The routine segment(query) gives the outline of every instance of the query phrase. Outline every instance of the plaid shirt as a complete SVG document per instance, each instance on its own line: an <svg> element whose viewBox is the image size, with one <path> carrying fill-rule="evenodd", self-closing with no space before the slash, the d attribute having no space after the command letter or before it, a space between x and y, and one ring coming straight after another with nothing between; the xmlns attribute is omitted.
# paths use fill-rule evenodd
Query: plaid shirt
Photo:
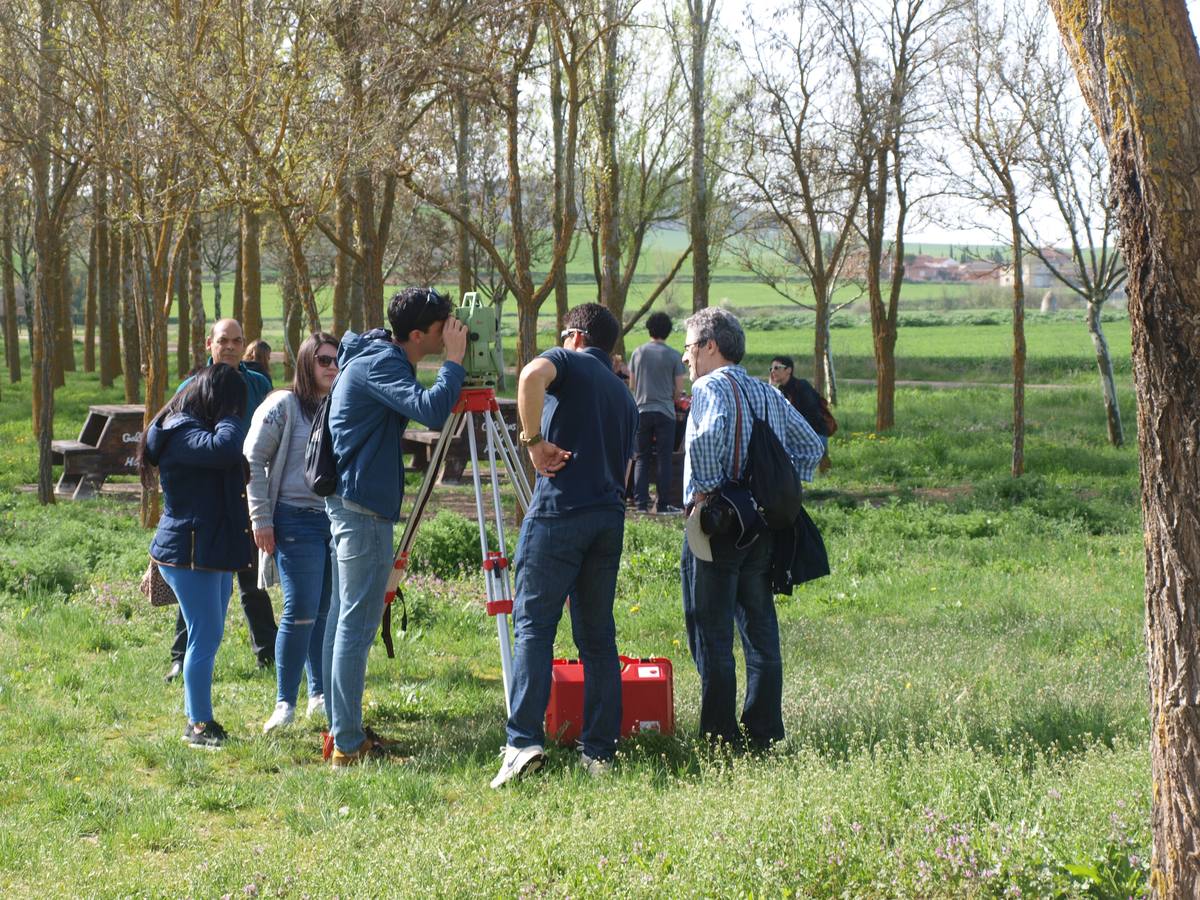
<svg viewBox="0 0 1200 900"><path fill-rule="evenodd" d="M732 375L741 390L740 464L744 473L749 442L755 416L764 419L778 437L802 480L811 481L817 464L825 452L824 445L808 423L787 401L778 390L749 376L741 366L729 365L717 369L694 382L685 440L684 485L684 503L690 503L696 492L711 492L733 478L734 434L738 414L732 386L725 373Z"/></svg>

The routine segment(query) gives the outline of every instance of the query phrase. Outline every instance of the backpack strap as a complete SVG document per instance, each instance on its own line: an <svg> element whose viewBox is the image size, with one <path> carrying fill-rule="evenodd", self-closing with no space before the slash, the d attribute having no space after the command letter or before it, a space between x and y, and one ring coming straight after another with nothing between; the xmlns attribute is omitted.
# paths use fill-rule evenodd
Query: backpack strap
<svg viewBox="0 0 1200 900"><path fill-rule="evenodd" d="M735 401L736 417L734 440L733 480L740 480L741 467L740 462L740 438L742 417L739 386L731 374L727 370L723 375L730 381Z"/></svg>

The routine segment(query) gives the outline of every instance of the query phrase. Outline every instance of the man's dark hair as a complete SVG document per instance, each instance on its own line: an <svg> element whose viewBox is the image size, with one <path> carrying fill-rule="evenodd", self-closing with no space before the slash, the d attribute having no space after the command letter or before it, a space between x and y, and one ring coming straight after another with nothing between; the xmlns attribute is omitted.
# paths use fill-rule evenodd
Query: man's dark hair
<svg viewBox="0 0 1200 900"><path fill-rule="evenodd" d="M586 303L569 310L563 320L564 329L571 329L584 332L584 338L586 346L598 348L607 354L611 354L620 332L620 327L612 313L606 308L596 303Z"/></svg>
<svg viewBox="0 0 1200 900"><path fill-rule="evenodd" d="M388 317L394 339L402 343L407 341L412 330L428 331L437 322L446 320L450 316L452 308L448 297L431 288L411 287L393 296L389 304Z"/></svg>
<svg viewBox="0 0 1200 900"><path fill-rule="evenodd" d="M794 370L794 363L792 357L787 356L778 355L772 358L772 364L777 363L781 364L786 368Z"/></svg>
<svg viewBox="0 0 1200 900"><path fill-rule="evenodd" d="M660 311L650 315L647 320L647 330L652 339L666 339L670 334L672 330L672 322L668 314Z"/></svg>

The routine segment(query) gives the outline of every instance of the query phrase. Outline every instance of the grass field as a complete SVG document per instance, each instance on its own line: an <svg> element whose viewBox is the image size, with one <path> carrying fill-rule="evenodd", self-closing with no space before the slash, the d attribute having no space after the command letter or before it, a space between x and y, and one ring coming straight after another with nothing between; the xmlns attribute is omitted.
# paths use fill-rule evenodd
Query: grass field
<svg viewBox="0 0 1200 900"><path fill-rule="evenodd" d="M834 574L778 602L784 646L786 743L766 758L716 757L696 743L698 684L682 634L678 579L679 522L630 519L617 602L619 645L629 655L666 655L674 661L679 736L643 738L623 745L615 777L601 784L586 780L569 750L553 751L546 773L501 794L487 789L503 738L503 705L493 623L482 611L480 580L469 572L473 526L447 513L425 527L408 596L412 621L393 661L373 655L366 696L368 721L405 742L404 758L337 775L318 763L315 723L266 740L259 731L273 704L273 678L255 669L241 615L233 612L217 666L214 706L236 740L220 755L182 748L180 689L162 684L173 615L150 607L134 592L150 536L136 525L132 504L111 499L41 508L15 489L36 471L26 384L4 387L0 416L0 888L6 896L512 896L1123 897L1145 893L1150 795L1142 609L1142 547L1128 362L1119 387L1131 445L1109 447L1082 324L1045 322L1030 326L1031 367L1069 386L1028 394L1027 477L1008 478L1010 397L994 387L899 390L895 431L875 434L871 388L842 385L831 472L812 487L809 507L826 538ZM953 326L902 331L902 373L912 358L945 381L1004 369L1006 346L1001 326ZM58 436L73 437L89 403L122 399L78 374L59 395ZM843 370L870 353L867 329L834 331ZM750 333L754 366L786 339L801 348L812 338L800 331ZM564 628L557 650L574 655ZM1113 323L1109 341L1128 345Z"/></svg>

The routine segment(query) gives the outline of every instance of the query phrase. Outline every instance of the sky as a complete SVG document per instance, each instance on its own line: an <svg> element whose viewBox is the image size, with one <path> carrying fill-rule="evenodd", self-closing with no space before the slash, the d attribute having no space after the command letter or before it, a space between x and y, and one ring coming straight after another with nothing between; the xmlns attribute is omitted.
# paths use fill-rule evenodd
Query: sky
<svg viewBox="0 0 1200 900"><path fill-rule="evenodd" d="M994 244L1001 242L998 236L1006 231L1006 224L1001 216L990 214L984 210L965 206L959 209L942 210L938 216L939 222L922 221L913 223L904 237L909 245L921 243L967 245ZM720 4L720 15L724 25L736 34L743 31L742 18L744 7L740 4L727 4ZM1185 0L1194 31L1200 20L1200 0ZM758 0L768 7L786 0ZM1056 237L1049 231L1045 231L1046 236L1050 239ZM1039 3L1043 0L1026 0L1029 4Z"/></svg>

